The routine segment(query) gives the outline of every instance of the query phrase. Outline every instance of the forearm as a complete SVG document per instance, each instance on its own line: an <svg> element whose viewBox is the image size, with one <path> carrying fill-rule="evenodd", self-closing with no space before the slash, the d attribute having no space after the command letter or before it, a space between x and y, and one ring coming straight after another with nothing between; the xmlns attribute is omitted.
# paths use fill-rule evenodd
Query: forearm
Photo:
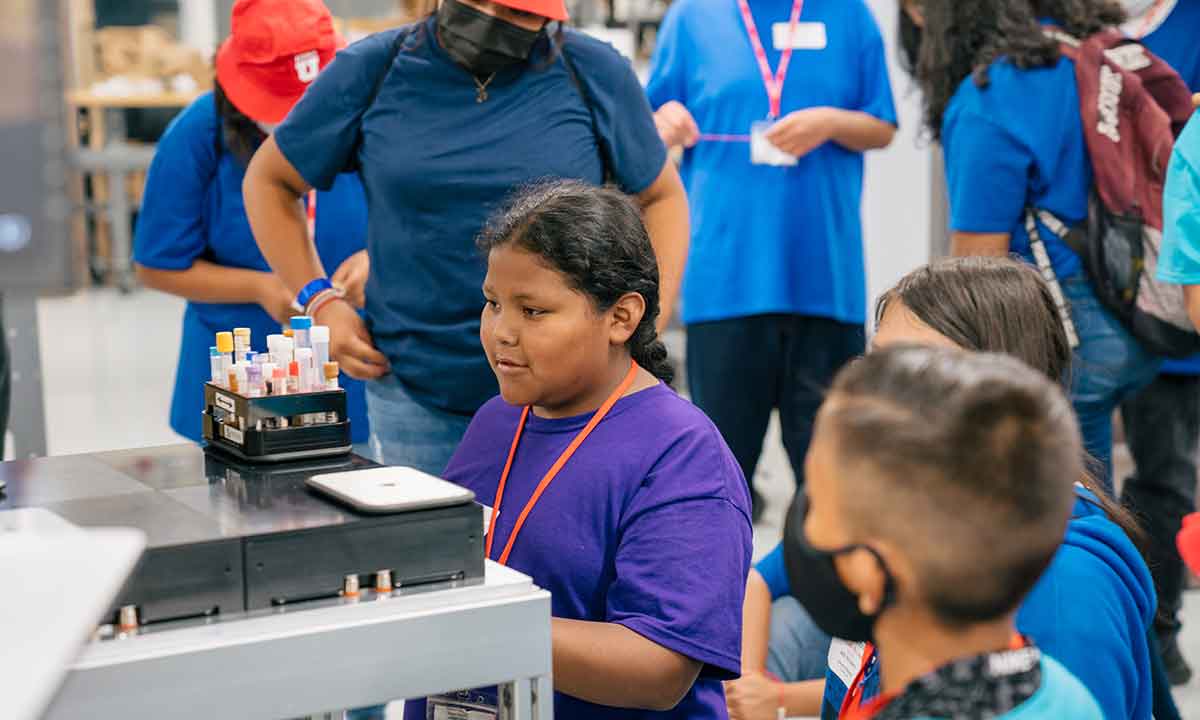
<svg viewBox="0 0 1200 720"><path fill-rule="evenodd" d="M264 286L270 278L270 274L253 270L223 266L204 260L195 260L190 268L183 270L160 270L139 265L136 270L138 278L144 286L193 301L207 303L257 303L261 301Z"/></svg>
<svg viewBox="0 0 1200 720"><path fill-rule="evenodd" d="M893 141L896 131L896 126L864 112L830 108L831 126L830 140L850 151L859 152L887 147Z"/></svg>
<svg viewBox="0 0 1200 720"><path fill-rule="evenodd" d="M742 653L742 674L764 671L767 663L770 628L771 607L772 603L769 589L761 575L757 571L752 569L748 578L743 608Z"/></svg>
<svg viewBox="0 0 1200 720"><path fill-rule="evenodd" d="M700 671L700 663L663 647L623 626L614 623L582 621L554 618L552 622L554 686L556 690L580 699L605 706L665 711L677 705L694 683Z"/></svg>
<svg viewBox="0 0 1200 720"><path fill-rule="evenodd" d="M681 284L689 250L690 236L689 214L687 196L673 163L668 161L663 177L656 184L656 192L642 197L643 218L658 261L660 276L659 290L660 300L660 315L656 326L661 333L666 328L672 318Z"/></svg>
<svg viewBox="0 0 1200 720"><path fill-rule="evenodd" d="M816 717L820 715L824 692L825 680L810 680L792 683L788 683L783 686L783 695L784 705L788 716Z"/></svg>
<svg viewBox="0 0 1200 720"><path fill-rule="evenodd" d="M1195 328L1200 329L1200 285L1185 285L1184 290L1187 312L1192 323Z"/></svg>
<svg viewBox="0 0 1200 720"><path fill-rule="evenodd" d="M312 239L308 234L304 209L300 201L303 194L309 189L290 166L270 137L255 155L247 169L243 183L243 194L245 209L256 241L265 259L287 288L296 293L314 278L326 276Z"/></svg>
<svg viewBox="0 0 1200 720"><path fill-rule="evenodd" d="M1009 254L1010 248L1010 235L1006 233L977 233L953 232L951 239L951 255L956 256L1005 256Z"/></svg>

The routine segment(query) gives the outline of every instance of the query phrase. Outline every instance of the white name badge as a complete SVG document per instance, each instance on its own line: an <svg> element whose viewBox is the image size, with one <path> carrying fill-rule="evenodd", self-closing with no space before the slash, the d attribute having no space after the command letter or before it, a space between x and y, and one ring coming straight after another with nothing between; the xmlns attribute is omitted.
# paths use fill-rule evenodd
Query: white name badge
<svg viewBox="0 0 1200 720"><path fill-rule="evenodd" d="M828 658L829 667L848 689L858 675L865 649L865 643L847 641L835 638L831 643Z"/></svg>
<svg viewBox="0 0 1200 720"><path fill-rule="evenodd" d="M775 123L768 121L759 121L751 125L751 139L750 144L752 164L782 167L796 166L799 159L783 151L773 144L767 138L767 133Z"/></svg>
<svg viewBox="0 0 1200 720"><path fill-rule="evenodd" d="M827 40L826 24L822 22L798 22L792 37L791 47L795 50L824 50L827 46ZM773 23L772 29L774 46L777 51L787 50L790 23L786 22Z"/></svg>

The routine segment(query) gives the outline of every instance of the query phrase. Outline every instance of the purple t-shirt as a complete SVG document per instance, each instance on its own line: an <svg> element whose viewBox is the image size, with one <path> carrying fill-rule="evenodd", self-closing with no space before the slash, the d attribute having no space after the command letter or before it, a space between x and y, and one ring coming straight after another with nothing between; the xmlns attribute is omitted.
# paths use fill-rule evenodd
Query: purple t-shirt
<svg viewBox="0 0 1200 720"><path fill-rule="evenodd" d="M660 713L603 707L555 693L555 717L577 719L690 718L727 718L722 682L740 673L741 612L753 545L747 486L737 463L713 424L701 411L663 384L620 399L548 487L526 521L509 557L509 566L531 576L538 586L551 591L554 617L618 623L663 646L704 664L697 682L674 711ZM474 491L479 502L493 507L500 476L522 411L496 397L478 411L444 475L447 479ZM495 519L493 559L502 552L519 514L548 469L592 416L548 420L530 414L510 475L500 515Z"/></svg>

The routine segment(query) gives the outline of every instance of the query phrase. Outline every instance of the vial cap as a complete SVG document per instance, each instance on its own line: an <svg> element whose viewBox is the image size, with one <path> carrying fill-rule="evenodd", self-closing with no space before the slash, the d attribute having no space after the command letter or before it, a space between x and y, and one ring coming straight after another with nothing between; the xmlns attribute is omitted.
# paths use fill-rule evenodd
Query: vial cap
<svg viewBox="0 0 1200 720"><path fill-rule="evenodd" d="M294 331L299 330L309 330L312 326L312 318L307 316L292 316L290 322L291 329Z"/></svg>
<svg viewBox="0 0 1200 720"><path fill-rule="evenodd" d="M299 363L296 361L291 361L289 364L289 375L298 376L299 374Z"/></svg>
<svg viewBox="0 0 1200 720"><path fill-rule="evenodd" d="M336 378L339 373L339 364L335 361L325 362L323 367L324 377L328 379Z"/></svg>
<svg viewBox="0 0 1200 720"><path fill-rule="evenodd" d="M224 331L216 333L216 346L220 353L229 353L233 351L233 336L231 332Z"/></svg>
<svg viewBox="0 0 1200 720"><path fill-rule="evenodd" d="M210 346L210 357L217 357L221 354L217 346Z"/></svg>
<svg viewBox="0 0 1200 720"><path fill-rule="evenodd" d="M247 337L251 336L251 332L250 328L240 327L233 329L233 335L241 337Z"/></svg>

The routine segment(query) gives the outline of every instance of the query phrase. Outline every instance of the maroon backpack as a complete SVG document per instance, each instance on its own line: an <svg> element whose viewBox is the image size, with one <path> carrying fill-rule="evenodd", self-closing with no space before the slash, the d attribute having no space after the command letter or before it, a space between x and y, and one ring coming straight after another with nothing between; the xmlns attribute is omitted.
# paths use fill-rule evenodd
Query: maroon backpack
<svg viewBox="0 0 1200 720"><path fill-rule="evenodd" d="M1192 114L1191 92L1178 73L1140 44L1112 28L1080 41L1053 27L1046 34L1060 42L1062 54L1074 61L1083 128L1094 177L1087 221L1071 229L1045 210L1028 208L1025 216L1031 247L1040 270L1051 284L1073 346L1079 342L1037 228L1035 217L1078 253L1096 295L1152 353L1184 358L1200 351L1200 337L1188 318L1182 286L1160 282L1155 277L1162 238L1164 181L1174 141Z"/></svg>

